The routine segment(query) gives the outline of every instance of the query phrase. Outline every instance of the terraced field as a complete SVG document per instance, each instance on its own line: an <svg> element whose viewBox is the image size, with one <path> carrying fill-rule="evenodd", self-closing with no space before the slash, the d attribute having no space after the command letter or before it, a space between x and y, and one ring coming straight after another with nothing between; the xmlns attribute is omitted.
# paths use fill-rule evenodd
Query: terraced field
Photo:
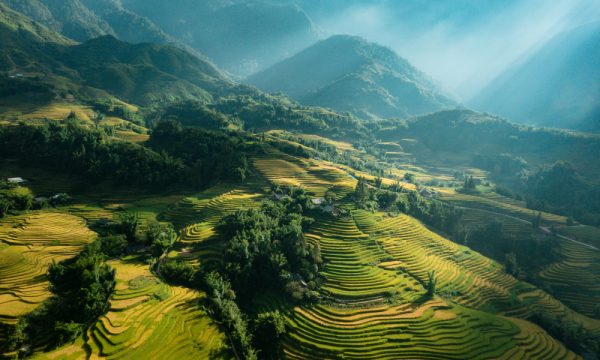
<svg viewBox="0 0 600 360"><path fill-rule="evenodd" d="M111 301L111 310L89 329L85 340L79 340L74 344L59 349L49 354L40 355L38 359L79 359L83 358L134 359L146 359L150 357L158 359L206 359L218 354L223 347L226 338L199 306L199 299L203 295L187 288L169 286L163 283L151 274L147 265L131 260L109 262L117 270L117 283L116 292Z"/></svg>
<svg viewBox="0 0 600 360"><path fill-rule="evenodd" d="M351 177L345 172L333 166L321 161L301 159L283 153L272 148L265 156L259 157L253 159L253 165L259 170L261 174L271 182L282 185L301 187L315 196L322 197L329 192L339 199L353 191L357 181Z"/></svg>
<svg viewBox="0 0 600 360"><path fill-rule="evenodd" d="M38 305L50 296L46 274L48 266L54 261L60 261L77 255L85 245L94 240L96 234L88 229L82 219L75 216L54 212L35 212L30 214L6 218L0 222L0 322L11 324L15 322L17 317L31 311Z"/></svg>
<svg viewBox="0 0 600 360"><path fill-rule="evenodd" d="M458 245L442 237L431 231L414 219L406 215L402 215L395 217L385 217L381 214L376 218L364 211L356 211L353 216L358 226L378 241L381 245L397 262L396 266L408 272L422 283L426 282L428 278L428 271L435 270L437 275L439 292L445 294L461 304L472 307L479 308L487 304L506 301L510 298L510 289L518 281L505 273L499 264L463 246Z"/></svg>
<svg viewBox="0 0 600 360"><path fill-rule="evenodd" d="M256 191L263 184L257 179L252 179L243 185L221 184L208 189L197 195L185 197L160 216L173 223L177 228L182 229L175 251L168 255L172 258L178 258L197 265L201 262L217 261L220 257L223 243L211 240L215 234L214 228L221 218L238 210L258 207L264 195Z"/></svg>
<svg viewBox="0 0 600 360"><path fill-rule="evenodd" d="M540 277L551 286L555 295L566 304L581 313L596 318L600 317L597 313L596 307L600 302L600 253L577 243L563 240L560 245L560 252L563 258L559 261L549 265L540 272Z"/></svg>
<svg viewBox="0 0 600 360"><path fill-rule="evenodd" d="M403 278L396 275L395 271L389 270L378 266L379 263L386 259L387 254L378 247L377 243L359 230L351 219L336 219L332 217L321 216L307 235L308 240L319 244L322 253L327 262L324 271L327 281L323 289L334 297L348 302L352 302L381 299L389 294L393 293L398 288L419 287L418 283L410 282Z"/></svg>
<svg viewBox="0 0 600 360"><path fill-rule="evenodd" d="M291 359L347 358L352 359L398 359L402 358L455 359L503 358L508 359L571 359L577 357L541 329L525 321L497 316L492 312L484 312L476 309L488 310L509 302L518 281L505 273L500 265L466 248L455 244L430 231L417 221L405 215L394 217L354 210L351 218L336 218L321 214L307 233L307 240L320 245L325 264L323 273L327 280L323 288L328 297L316 305L297 307L286 313L291 332L285 342L285 353ZM429 270L436 270L440 297L428 298L425 290Z"/></svg>
<svg viewBox="0 0 600 360"><path fill-rule="evenodd" d="M525 207L524 203L511 199L502 196L494 193L489 193L479 196L458 193L451 189L439 188L438 190L441 196L441 199L463 207L470 208L482 209L520 218L529 221L537 216L538 212ZM541 212L543 221L558 225L566 223L566 217L546 212Z"/></svg>

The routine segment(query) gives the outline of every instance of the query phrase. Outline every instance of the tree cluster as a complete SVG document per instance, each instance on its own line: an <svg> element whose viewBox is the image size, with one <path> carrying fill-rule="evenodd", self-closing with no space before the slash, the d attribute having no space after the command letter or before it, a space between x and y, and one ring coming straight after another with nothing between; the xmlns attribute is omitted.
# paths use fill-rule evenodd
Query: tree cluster
<svg viewBox="0 0 600 360"><path fill-rule="evenodd" d="M310 223L311 219L302 216L302 206L290 199L287 204L277 203L264 203L260 209L240 210L233 214L224 218L216 228L221 237L227 240L223 261L223 271L231 282L234 290L244 300L251 299L261 292L267 290L283 290L287 288L292 296L299 300L308 299L316 296L314 291L320 283L318 272L321 260L319 247L307 242L303 234L303 227Z"/></svg>

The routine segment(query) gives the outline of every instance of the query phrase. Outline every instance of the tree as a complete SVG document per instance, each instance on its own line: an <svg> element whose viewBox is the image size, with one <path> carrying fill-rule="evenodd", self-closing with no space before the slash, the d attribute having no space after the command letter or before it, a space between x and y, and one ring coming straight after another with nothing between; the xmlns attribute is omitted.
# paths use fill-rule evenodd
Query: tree
<svg viewBox="0 0 600 360"><path fill-rule="evenodd" d="M435 270L432 270L432 271L428 273L427 293L428 296L432 297L434 296L436 292L436 288L437 280L435 274Z"/></svg>
<svg viewBox="0 0 600 360"><path fill-rule="evenodd" d="M100 246L100 250L105 254L110 257L116 257L120 256L124 254L127 248L128 244L126 237L123 235L111 235L107 236L99 238Z"/></svg>
<svg viewBox="0 0 600 360"><path fill-rule="evenodd" d="M137 214L128 212L124 212L119 214L120 226L121 231L129 242L135 242L137 238L137 232L139 224L139 218Z"/></svg>
<svg viewBox="0 0 600 360"><path fill-rule="evenodd" d="M403 178L406 182L410 183L414 183L415 181L415 175L412 173L408 173L408 172L404 174Z"/></svg>
<svg viewBox="0 0 600 360"><path fill-rule="evenodd" d="M510 274L517 277L518 273L517 258L515 253L514 252L510 252L505 255L505 265L506 271Z"/></svg>
<svg viewBox="0 0 600 360"><path fill-rule="evenodd" d="M532 223L533 228L537 229L540 228L540 227L542 223L542 216L541 212L538 212L536 216L533 218Z"/></svg>
<svg viewBox="0 0 600 360"><path fill-rule="evenodd" d="M247 322L239 308L235 302L236 295L232 288L230 283L226 280L217 272L210 272L205 278L205 286L209 304L217 319L223 322L227 329L231 334L235 353L239 351L243 357L249 360L253 360L257 358L256 353L252 345L252 336L248 331Z"/></svg>
<svg viewBox="0 0 600 360"><path fill-rule="evenodd" d="M173 245L177 239L177 234L171 226L167 226L154 238L151 241L151 248L153 256L158 257L164 255Z"/></svg>
<svg viewBox="0 0 600 360"><path fill-rule="evenodd" d="M371 194L370 195L370 190L366 181L363 177L359 178L359 179L355 188L354 195L355 201L358 203L365 203L365 202L370 200Z"/></svg>
<svg viewBox="0 0 600 360"><path fill-rule="evenodd" d="M166 261L160 264L160 274L166 279L172 283L180 285L188 286L192 286L195 284L197 276L196 271L191 265L183 261Z"/></svg>
<svg viewBox="0 0 600 360"><path fill-rule="evenodd" d="M260 352L261 358L270 359L275 359L280 358L280 342L286 332L285 321L279 311L276 310L272 312L259 313L254 322L254 328L253 335L255 346Z"/></svg>

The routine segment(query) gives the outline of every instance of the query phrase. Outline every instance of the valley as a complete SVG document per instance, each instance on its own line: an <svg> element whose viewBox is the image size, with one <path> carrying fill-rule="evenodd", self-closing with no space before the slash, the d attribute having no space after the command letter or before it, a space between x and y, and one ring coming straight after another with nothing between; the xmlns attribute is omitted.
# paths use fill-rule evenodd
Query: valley
<svg viewBox="0 0 600 360"><path fill-rule="evenodd" d="M272 2L259 0L147 2L132 0L0 0L0 359L596 359L600 354L600 138L586 117L574 126L561 125L569 115L544 105L550 113L515 115L511 111L530 111L523 106L498 112L511 118L469 109L393 49L356 36L322 32L323 16L356 3L309 4L303 1ZM486 109L504 91L536 106L530 98L506 88L492 86L479 99ZM513 70L534 75L536 56ZM560 50L562 41L547 41ZM416 1L397 8L405 12ZM568 56L580 56L573 45ZM593 81L595 72L582 68Z"/></svg>

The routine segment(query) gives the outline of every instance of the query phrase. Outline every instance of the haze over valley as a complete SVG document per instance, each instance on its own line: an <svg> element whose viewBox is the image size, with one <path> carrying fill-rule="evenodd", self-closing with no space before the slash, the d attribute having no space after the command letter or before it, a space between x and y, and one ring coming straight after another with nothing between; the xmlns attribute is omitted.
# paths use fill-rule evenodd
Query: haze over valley
<svg viewBox="0 0 600 360"><path fill-rule="evenodd" d="M599 0L518 1L424 0L0 0L0 359L599 359L600 351L600 4Z"/></svg>

